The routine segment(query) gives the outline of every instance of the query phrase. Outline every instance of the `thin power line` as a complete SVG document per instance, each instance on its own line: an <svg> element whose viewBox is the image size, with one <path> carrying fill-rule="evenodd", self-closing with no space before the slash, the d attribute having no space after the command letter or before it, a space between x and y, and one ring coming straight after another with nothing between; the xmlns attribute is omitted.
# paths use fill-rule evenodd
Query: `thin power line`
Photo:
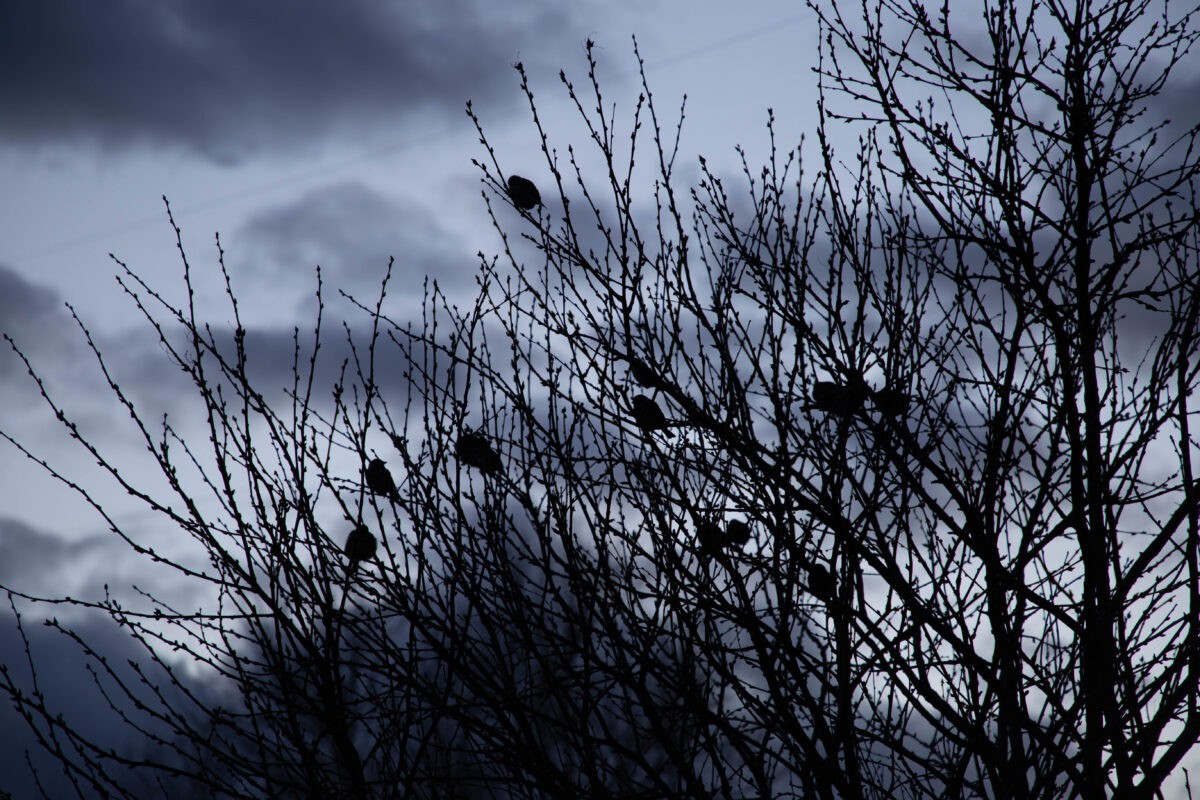
<svg viewBox="0 0 1200 800"><path fill-rule="evenodd" d="M175 212L180 214L200 212L210 208L262 194L360 163L372 160L444 137L458 129L454 125L444 125L433 131L275 178L177 207ZM695 48L662 58L646 60L646 67L650 69L671 67L738 43L755 39L794 25L806 17L806 13L797 13L772 22L710 41ZM120 234L162 223L163 214L140 217L102 230L79 235L8 258L13 263L41 258Z"/></svg>

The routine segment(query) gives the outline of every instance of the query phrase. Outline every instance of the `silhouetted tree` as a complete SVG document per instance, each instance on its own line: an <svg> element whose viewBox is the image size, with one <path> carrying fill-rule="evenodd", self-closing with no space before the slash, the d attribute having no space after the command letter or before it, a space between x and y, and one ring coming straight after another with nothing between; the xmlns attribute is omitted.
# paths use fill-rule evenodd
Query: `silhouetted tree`
<svg viewBox="0 0 1200 800"><path fill-rule="evenodd" d="M699 185L684 188L676 171L678 144L646 86L623 123L603 98L590 48L587 92L562 77L602 162L595 178L572 149L560 155L517 65L562 211L500 222L504 255L481 263L477 302L465 306L430 288L422 325L396 324L378 301L359 305L371 325L325 410L314 403L311 359L297 347L292 401L275 407L249 381L244 336L220 342L190 307L174 308L128 270L122 280L144 311L154 303L188 335L185 348L146 310L167 354L189 374L209 414L211 461L179 457L173 428L156 437L110 375L177 499L142 492L84 436L80 442L113 479L203 546L212 568L200 574L114 529L151 558L218 587L221 602L205 615L98 604L148 647L171 642L225 685L229 702L137 707L174 731L175 759L139 763L165 786L180 776L224 797L584 797L1049 798L1156 797L1200 736L1200 487L1193 472L1195 395L1200 378L1196 129L1154 122L1152 105L1197 38L1196 11L1127 0L1063 4L996 0L957 23L950 8L887 0L844 15L836 2L819 7L821 100L815 173L803 173L800 150L778 151L772 122L768 163L737 181L702 164ZM354 477L376 439L393 442L407 477L383 507ZM370 569L348 582L328 531L369 519L382 540ZM100 744L77 740L61 757L115 796L133 796L105 775L115 758ZM472 111L484 146L484 195L528 209ZM51 702L0 672L0 683L34 724L66 732ZM375 364L404 364L402 396L387 396ZM504 481L469 472L501 461ZM629 376L656 396L630 394Z"/></svg>

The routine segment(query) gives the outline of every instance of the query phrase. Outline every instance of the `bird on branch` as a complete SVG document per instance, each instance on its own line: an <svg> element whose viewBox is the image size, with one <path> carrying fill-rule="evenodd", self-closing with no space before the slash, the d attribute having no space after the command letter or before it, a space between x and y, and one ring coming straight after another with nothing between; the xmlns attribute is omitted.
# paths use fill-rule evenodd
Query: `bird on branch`
<svg viewBox="0 0 1200 800"><path fill-rule="evenodd" d="M499 454L495 451L486 437L481 432L468 432L461 435L455 444L455 455L461 463L478 469L486 474L492 474L500 472L502 468L502 462Z"/></svg>
<svg viewBox="0 0 1200 800"><path fill-rule="evenodd" d="M749 541L751 534L751 529L748 523L739 519L731 520L723 530L715 520L708 519L701 522L697 526L697 539L702 553L709 555L717 555L727 548L740 549Z"/></svg>
<svg viewBox="0 0 1200 800"><path fill-rule="evenodd" d="M661 408L654 400L643 394L639 394L632 397L631 402L632 414L635 422L643 431L650 432L656 430L664 430L671 425Z"/></svg>
<svg viewBox="0 0 1200 800"><path fill-rule="evenodd" d="M359 525L350 532L345 543L343 550L352 565L371 559L375 554L377 547L377 540L364 525Z"/></svg>
<svg viewBox="0 0 1200 800"><path fill-rule="evenodd" d="M541 205L541 199L539 191L533 182L523 177L516 175L511 175L507 181L507 192L510 199L517 208L524 210L529 210Z"/></svg>
<svg viewBox="0 0 1200 800"><path fill-rule="evenodd" d="M739 549L749 542L751 535L751 529L749 524L742 520L738 519L734 519L727 524L726 531L726 539L729 544Z"/></svg>
<svg viewBox="0 0 1200 800"><path fill-rule="evenodd" d="M725 541L725 533L714 520L704 520L697 525L697 539L702 553L715 554L721 550Z"/></svg>
<svg viewBox="0 0 1200 800"><path fill-rule="evenodd" d="M885 387L872 393L871 398L874 407L882 414L887 417L896 418L904 416L908 411L911 400L908 394L894 388Z"/></svg>
<svg viewBox="0 0 1200 800"><path fill-rule="evenodd" d="M857 382L849 385L830 381L817 381L812 388L812 403L809 407L822 411L842 416L850 416L862 409L870 391L866 384Z"/></svg>
<svg viewBox="0 0 1200 800"><path fill-rule="evenodd" d="M394 501L399 500L399 492L393 477L383 461L378 458L374 458L369 463L364 473L367 486L374 494L383 495Z"/></svg>
<svg viewBox="0 0 1200 800"><path fill-rule="evenodd" d="M627 359L629 363L629 374L638 385L647 388L655 388L663 385L664 380L661 374L656 370L647 365L644 361L635 356L629 355Z"/></svg>
<svg viewBox="0 0 1200 800"><path fill-rule="evenodd" d="M837 586L835 577L828 569L818 564L809 564L807 568L808 576L808 589L811 594L819 599L826 601L831 600L836 594Z"/></svg>

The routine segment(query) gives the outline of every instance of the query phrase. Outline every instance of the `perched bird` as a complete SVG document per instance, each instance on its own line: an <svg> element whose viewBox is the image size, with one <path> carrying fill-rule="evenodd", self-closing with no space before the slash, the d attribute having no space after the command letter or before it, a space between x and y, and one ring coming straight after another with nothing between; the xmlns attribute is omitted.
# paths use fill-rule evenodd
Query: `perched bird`
<svg viewBox="0 0 1200 800"><path fill-rule="evenodd" d="M653 369L640 359L634 356L628 356L629 366L629 374L638 385L644 387L655 387L661 385L662 379L658 372Z"/></svg>
<svg viewBox="0 0 1200 800"><path fill-rule="evenodd" d="M520 176L512 175L507 179L507 192L514 205L520 209L529 210L541 204L540 193L532 181Z"/></svg>
<svg viewBox="0 0 1200 800"><path fill-rule="evenodd" d="M819 599L826 600L832 599L836 593L836 580L829 570L818 564L811 564L807 566L808 576L808 586L809 592Z"/></svg>
<svg viewBox="0 0 1200 800"><path fill-rule="evenodd" d="M701 552L715 554L730 546L737 549L742 547L750 540L751 528L744 520L731 520L723 530L718 523L712 520L705 520L697 525L697 539L700 545Z"/></svg>
<svg viewBox="0 0 1200 800"><path fill-rule="evenodd" d="M458 460L468 466L474 467L487 474L498 473L502 468L502 462L500 457L483 434L478 432L468 432L461 435L455 444L455 454Z"/></svg>
<svg viewBox="0 0 1200 800"><path fill-rule="evenodd" d="M815 407L824 411L838 411L841 394L839 384L829 381L818 381L812 387L812 399Z"/></svg>
<svg viewBox="0 0 1200 800"><path fill-rule="evenodd" d="M352 530L348 536L343 551L352 564L368 560L374 556L377 548L377 540L364 525L359 525Z"/></svg>
<svg viewBox="0 0 1200 800"><path fill-rule="evenodd" d="M873 404L883 415L894 418L902 416L907 413L910 403L910 396L897 389L885 387L872 393L871 398Z"/></svg>
<svg viewBox="0 0 1200 800"><path fill-rule="evenodd" d="M369 463L364 473L367 486L373 493L386 496L393 500L398 500L399 496L398 489L390 472L383 461L378 458L374 458Z"/></svg>
<svg viewBox="0 0 1200 800"><path fill-rule="evenodd" d="M702 553L715 553L721 550L725 541L725 534L717 523L711 520L706 520L699 523L697 527L697 539Z"/></svg>
<svg viewBox="0 0 1200 800"><path fill-rule="evenodd" d="M869 391L865 384L844 385L831 381L817 381L813 386L812 394L813 406L819 410L840 415L850 415L862 409Z"/></svg>
<svg viewBox="0 0 1200 800"><path fill-rule="evenodd" d="M741 549L749 540L751 535L751 529L748 523L739 519L733 519L727 525L726 532L727 543Z"/></svg>
<svg viewBox="0 0 1200 800"><path fill-rule="evenodd" d="M637 425L644 431L650 431L667 428L669 424L662 410L655 401L643 394L637 394L632 399L632 414Z"/></svg>

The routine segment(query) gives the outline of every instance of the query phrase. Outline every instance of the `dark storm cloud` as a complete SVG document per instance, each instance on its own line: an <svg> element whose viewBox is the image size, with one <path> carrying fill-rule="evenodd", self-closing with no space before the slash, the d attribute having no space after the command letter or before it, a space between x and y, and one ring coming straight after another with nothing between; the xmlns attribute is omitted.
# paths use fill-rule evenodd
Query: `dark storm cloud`
<svg viewBox="0 0 1200 800"><path fill-rule="evenodd" d="M311 143L320 137L375 129L424 112L462 114L463 102L512 85L512 74L505 67L519 56L529 63L553 41L574 47L578 40L559 4L546 0L516 0L500 4L477 0L407 0L384 3L373 0L214 3L197 0L163 3L152 0L118 0L102 3L74 0L70 2L4 4L0 20L0 140L26 145L83 141L121 150L147 143L182 147L218 160L234 160L254 151Z"/></svg>
<svg viewBox="0 0 1200 800"><path fill-rule="evenodd" d="M121 713L136 719L146 730L170 740L172 733L162 724L135 709L135 701L113 687L103 669L98 669L116 709L102 696L80 645L59 631L43 625L28 611L22 621L37 671L38 690L43 691L50 714L62 713L65 721L86 738L112 752L137 759L155 746L121 719ZM114 670L141 701L158 710L163 702L172 702L181 713L189 712L180 692L167 684L162 668L152 662L145 649L108 618L95 614L64 624L92 648ZM8 701L7 695L0 693L0 790L9 792L13 798L40 797L25 757L27 752L49 797L77 797L58 763L40 747L33 732ZM0 615L0 664L9 665L8 679L25 694L34 688L26 657L26 646L19 633L11 611ZM155 697L142 686L134 666L165 687L162 697ZM139 774L110 761L112 772L138 786ZM193 678L188 687L204 696L212 694L213 688ZM57 733L68 752L72 749L60 728ZM147 784L145 797L160 796ZM49 729L44 721L37 726L44 732Z"/></svg>
<svg viewBox="0 0 1200 800"><path fill-rule="evenodd" d="M188 421L205 419L198 389L147 329L131 329L101 345L111 356L111 366L144 421L152 421L166 412L187 438L197 434ZM299 328L252 326L245 331L246 374L252 387L286 417L290 404L287 393L294 387L294 364L301 372L300 392L304 391L314 346L312 327L315 318L300 321ZM314 406L327 413L334 385L343 377L342 364L348 364L344 379L351 384L358 382L355 372L356 357L366 366L371 333L370 320L364 312L355 311L344 328L340 319L325 318L314 374ZM395 366L397 358L394 344L384 337L378 346L379 360L374 382L389 402L401 403L408 391L407 380ZM237 363L235 329L221 322L211 326L212 344L228 365ZM168 327L173 348L185 356L191 352L189 337L183 329ZM233 389L210 357L206 360L208 380L214 385L220 382L227 397ZM121 414L114 397L108 407L113 414ZM97 385L98 392L108 391Z"/></svg>

